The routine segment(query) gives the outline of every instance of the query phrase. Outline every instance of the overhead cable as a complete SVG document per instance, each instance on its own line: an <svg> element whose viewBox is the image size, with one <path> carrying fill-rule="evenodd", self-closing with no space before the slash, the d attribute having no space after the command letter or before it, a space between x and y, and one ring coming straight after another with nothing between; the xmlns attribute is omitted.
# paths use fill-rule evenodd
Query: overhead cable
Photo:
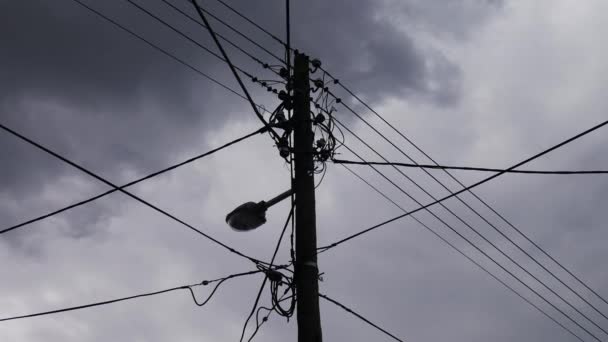
<svg viewBox="0 0 608 342"><path fill-rule="evenodd" d="M81 305L71 307L24 315L0 318L0 322L29 318L66 312L111 304L143 297L153 296L179 290L190 290L196 304L202 307L202 305L197 302L192 291L192 288L206 285L217 282L218 284L204 303L207 303L211 297L215 294L218 286L225 281L233 278L258 273L262 272L259 270L235 274L225 277L209 281L203 281L199 283L190 285L185 285L162 290L153 292L146 293L104 301Z"/></svg>
<svg viewBox="0 0 608 342"><path fill-rule="evenodd" d="M583 326L579 324L576 320L555 305L549 300L523 281L512 272L469 239L433 212L427 208L426 211L455 233L470 245L519 282L575 324L597 340L599 340L595 335ZM486 241L490 245L497 250L510 261L539 283L553 294L572 308L583 317L599 329L606 333L603 328L573 305L568 300L561 296L537 277L531 273L519 263L500 249L497 245L490 241L471 226L463 222L466 225ZM403 193L420 205L422 204L418 201L373 166L369 166L396 187ZM344 143L345 148L362 160L364 159ZM354 134L347 126L343 125L340 121L335 120L350 133ZM325 249L322 247L319 249L323 252L330 248ZM368 147L370 146L364 142ZM446 208L450 213L450 210ZM457 218L459 217L454 214Z"/></svg>
<svg viewBox="0 0 608 342"><path fill-rule="evenodd" d="M265 128L262 128L244 136L234 140L219 147L176 164L145 176L125 184L117 188L106 191L97 195L62 208L15 225L9 227L4 229L0 230L0 235L8 232L31 224L85 204L96 200L118 191L132 186L180 167L206 157L253 136L264 132Z"/></svg>
<svg viewBox="0 0 608 342"><path fill-rule="evenodd" d="M530 305L570 334L579 340L584 342L584 340L567 327L550 315L540 307L529 300L511 286L506 283L486 268L465 253L460 249L450 242L436 231L417 219L413 216L410 216L435 236L471 262L493 278L513 293ZM405 213L408 212L403 207L356 172L343 164L339 164L342 166L348 171L376 192Z"/></svg>
<svg viewBox="0 0 608 342"><path fill-rule="evenodd" d="M493 172L495 173L504 171L504 173L530 174L553 175L576 175L599 174L608 174L608 170L584 170L574 171L552 170L510 170L490 168L455 166L431 165L396 162L359 161L344 160L335 158L331 161L337 164L370 165L391 166L401 166L411 168L436 169L445 170L463 170L470 171Z"/></svg>
<svg viewBox="0 0 608 342"><path fill-rule="evenodd" d="M435 201L430 202L430 203L401 215L399 215L383 222L340 240L327 246L318 249L324 249L333 248L336 246L352 239L368 232L379 228L387 224L388 224L437 204L451 198L468 190L477 187L490 181L505 173L506 171L515 169L529 162L553 151L592 132L608 124L608 120L603 122L576 135L556 145L522 161L505 170L479 181L460 190L452 194L443 197Z"/></svg>
<svg viewBox="0 0 608 342"><path fill-rule="evenodd" d="M207 234L190 224L182 220L153 204L115 184L93 172L44 146L6 126L0 123L0 129L5 131L35 147L43 151L81 171L128 196L149 207L180 224L201 235L231 252L249 260L257 264L263 264L263 262L252 257L246 255Z"/></svg>
<svg viewBox="0 0 608 342"><path fill-rule="evenodd" d="M544 255L557 265L568 274L589 291L606 304L608 305L608 300L594 290L585 282L552 256L543 248L531 239L522 231L518 228L509 220L495 209L472 190L468 190L466 191L483 204L487 208L497 216L510 227L531 244ZM341 82L325 69L321 67L321 68L335 83L339 83L340 87L362 104L395 132L433 163L434 165L438 166L441 165L420 147L375 110L367 103L357 95L342 82ZM456 177L447 170L442 170L452 179L458 183L461 187L466 188L466 186ZM578 292L576 296L580 296ZM434 178L431 174L428 175ZM439 183L443 185L440 181ZM485 221L486 219L482 217Z"/></svg>

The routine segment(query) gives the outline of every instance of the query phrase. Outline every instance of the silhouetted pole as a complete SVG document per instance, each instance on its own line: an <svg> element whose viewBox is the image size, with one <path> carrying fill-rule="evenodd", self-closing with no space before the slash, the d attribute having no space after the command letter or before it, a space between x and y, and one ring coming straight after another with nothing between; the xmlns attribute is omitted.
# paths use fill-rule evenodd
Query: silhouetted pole
<svg viewBox="0 0 608 342"><path fill-rule="evenodd" d="M293 95L294 109L293 117L294 137L295 179L294 183L296 207L296 253L295 276L297 302L298 342L321 342L322 338L318 294L318 280L316 229L315 195L313 151L314 135L312 129L312 120L310 112L309 89L309 57L296 52L294 64L294 91Z"/></svg>

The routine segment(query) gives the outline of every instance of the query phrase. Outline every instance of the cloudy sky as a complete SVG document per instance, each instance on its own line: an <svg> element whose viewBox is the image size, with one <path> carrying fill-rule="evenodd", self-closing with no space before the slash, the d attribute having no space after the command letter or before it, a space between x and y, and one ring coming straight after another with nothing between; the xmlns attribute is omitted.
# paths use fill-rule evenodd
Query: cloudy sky
<svg viewBox="0 0 608 342"><path fill-rule="evenodd" d="M608 2L600 0L432 0L292 1L292 45L323 61L323 65L439 163L505 168L605 120L608 106L608 50L602 40L608 33ZM89 12L72 0L0 0L0 122L24 134L120 185L244 135L261 126L246 102ZM0 236L0 305L2 317L39 312L194 283L252 269L253 265L122 194L113 194L95 202ZM573 337L409 217L319 255L322 292L337 299L406 341L573 341ZM289 187L289 170L268 137L259 135L215 155L133 187L133 192L247 254L268 261L289 207L284 202L268 211L268 223L252 233L233 233L224 222L225 214L241 202L268 199ZM236 341L263 278L259 274L228 281L206 307L196 307L185 291L67 313L0 323L0 341ZM505 175L475 190L496 210L600 294L608 298L606 232L608 183L604 176ZM11 136L0 131L0 228L5 228L108 190L107 186ZM331 165L317 192L318 245L325 245L402 212L338 165ZM84 2L230 87L238 88L227 66L123 0ZM608 329L608 321L556 281L457 200L449 200L445 205L604 329ZM536 169L608 169L605 158L607 135L600 130L527 166ZM593 339L471 247L428 212L416 217L586 341ZM490 247L442 207L431 210L604 342L608 336ZM391 340L334 305L321 301L324 340L383 341ZM469 194L462 198L605 314L608 306L560 269ZM284 1L229 0L232 5L282 38L284 33ZM208 34L159 0L138 0L139 4L215 51ZM406 162L405 157L342 107L337 117L389 159ZM213 0L200 3L280 56L281 46ZM420 153L337 87L335 92L417 161L428 163ZM295 340L297 323L273 316L256 338L261 341ZM367 167L352 167L407 210L418 205ZM396 171L384 167L384 173L421 203L432 200ZM419 170L403 170L436 197L448 192ZM272 77L234 48L226 47L236 64L261 77ZM217 30L270 64L271 57L216 23ZM248 82L256 101L271 109L277 99ZM369 160L380 159L349 134L346 143ZM487 174L455 173L465 183L473 183ZM452 190L460 186L439 171L432 173ZM194 16L186 0L169 0ZM286 244L278 255L282 263L289 258ZM210 290L202 287L197 294L204 297ZM261 301L268 306L267 290Z"/></svg>

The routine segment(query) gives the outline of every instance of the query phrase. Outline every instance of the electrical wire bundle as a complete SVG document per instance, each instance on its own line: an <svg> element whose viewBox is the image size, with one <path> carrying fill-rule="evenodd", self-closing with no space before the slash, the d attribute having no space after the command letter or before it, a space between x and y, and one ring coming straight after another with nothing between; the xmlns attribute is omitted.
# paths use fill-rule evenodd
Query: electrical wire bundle
<svg viewBox="0 0 608 342"><path fill-rule="evenodd" d="M272 308L271 310L288 319L294 315L296 301L295 284L292 278L285 275L276 269L271 269L261 264L258 264L257 268L265 273L270 283L270 287ZM290 300L289 306L285 309L281 303L286 300ZM281 292L281 287L285 285L285 289ZM288 297L285 297L290 293L292 294Z"/></svg>
<svg viewBox="0 0 608 342"><path fill-rule="evenodd" d="M311 94L318 93L315 98L311 97L311 101L315 108L311 111L311 115L314 127L315 138L315 150L314 158L315 164L315 173L319 174L323 173L319 185L323 179L327 168L326 164L328 160L333 160L337 150L344 144L344 135L339 126L336 125L333 113L338 110L333 105L341 103L341 99L331 96L328 85L330 82L326 81L326 74L324 71L322 77L312 80ZM315 58L311 63L314 68L310 70L313 74L320 67L321 62ZM339 80L333 80L331 83L337 84ZM340 138L337 138L335 132L338 132ZM320 135L319 139L316 139L316 135Z"/></svg>

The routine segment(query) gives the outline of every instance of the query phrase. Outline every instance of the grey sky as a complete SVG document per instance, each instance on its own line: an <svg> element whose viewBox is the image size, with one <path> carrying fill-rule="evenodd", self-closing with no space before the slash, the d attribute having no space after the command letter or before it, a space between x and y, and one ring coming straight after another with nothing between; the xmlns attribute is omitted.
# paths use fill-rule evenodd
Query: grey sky
<svg viewBox="0 0 608 342"><path fill-rule="evenodd" d="M605 119L607 106L608 50L599 40L608 33L608 5L600 1L494 1L486 0L326 1L293 2L293 45L322 60L326 67L440 163L507 167ZM245 102L96 17L70 0L0 1L0 121L120 184L248 134L260 125ZM118 193L99 201L0 237L0 305L3 317L36 312L188 284L250 269L252 265ZM572 337L414 222L406 218L321 255L318 262L325 277L320 289L407 341L451 340L456 341L572 341ZM134 187L133 191L222 241L260 259L269 259L288 209L286 202L270 209L266 226L246 234L233 233L223 222L225 213L244 201L265 199L286 190L290 174L267 136L257 136L216 155ZM0 341L235 341L263 278L256 275L229 281L206 307L197 308L186 291L86 310L0 324ZM603 176L564 177L505 175L480 188L477 193L601 294L608 297L606 210L608 183ZM0 134L0 220L3 228L106 190L102 184L6 134ZM338 165L332 165L317 192L319 244L323 245L401 213ZM227 67L121 0L87 3L236 89L236 84ZM606 133L599 131L530 165L537 169L605 169ZM320 301L325 340L384 341L389 339L335 306ZM608 324L457 202L452 200L445 203L607 329ZM283 1L234 1L230 3L283 38ZM430 215L416 216L569 327L568 322L465 244ZM181 18L159 0L138 1L215 51L208 33ZM212 0L200 2L281 56L281 47ZM403 157L342 108L338 117L390 158L403 161ZM295 340L295 319L288 322L274 316L256 338L263 341ZM354 167L407 209L417 206L368 169ZM420 162L420 154L357 104L369 120ZM468 195L463 197L540 259L536 251ZM431 200L394 171L385 172L424 204ZM405 170L438 197L447 193L418 170ZM261 76L264 71L234 49L228 49L236 63ZM443 209L433 209L441 217L495 255ZM271 108L277 100L247 81L257 101ZM372 161L379 159L348 135L347 143ZM241 46L269 63L273 59L239 39ZM486 175L457 173L466 184ZM600 310L608 311L598 298L583 292ZM439 172L436 176L455 190L457 185ZM185 0L171 1L195 15ZM236 40L235 36L215 23L217 30ZM581 287L551 265L571 285ZM586 324L603 341L608 337ZM286 244L279 258L288 259Z"/></svg>

